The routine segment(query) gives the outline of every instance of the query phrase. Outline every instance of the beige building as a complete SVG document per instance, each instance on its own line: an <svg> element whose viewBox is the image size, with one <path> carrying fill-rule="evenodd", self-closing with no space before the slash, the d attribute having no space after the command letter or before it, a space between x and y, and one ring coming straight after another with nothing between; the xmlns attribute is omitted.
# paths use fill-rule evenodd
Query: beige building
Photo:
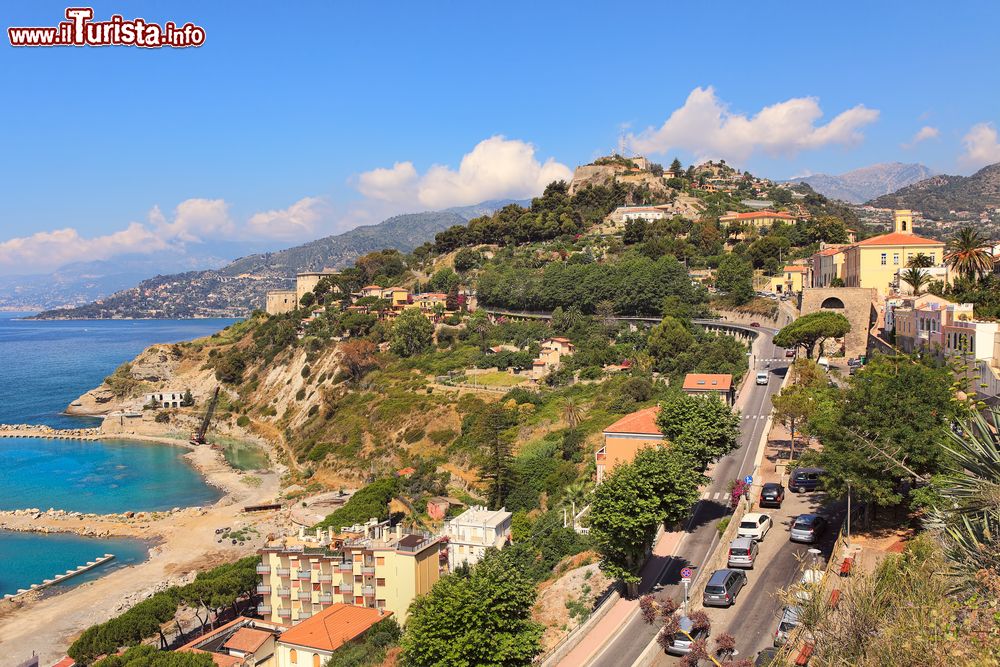
<svg viewBox="0 0 1000 667"><path fill-rule="evenodd" d="M502 549L510 540L512 513L503 508L493 511L481 506L473 506L455 518L445 523L443 534L447 538L449 567L452 572L463 564L474 565L480 561L488 548Z"/></svg>
<svg viewBox="0 0 1000 667"><path fill-rule="evenodd" d="M340 535L319 532L313 537L302 534L297 538L264 547L258 553L262 556L258 571L261 576L259 591L265 600L258 610L263 617L279 623L298 623L338 602L392 612L401 622L405 621L410 603L419 595L427 593L440 576L441 542L439 538L415 534L402 534L399 525L393 531L386 521L380 522L373 519L366 524L343 529Z"/></svg>
<svg viewBox="0 0 1000 667"><path fill-rule="evenodd" d="M873 288L883 295L891 293L894 289L897 272L905 267L912 258L921 253L928 256L935 267L944 263L944 242L917 236L913 230L913 216L910 210L897 210L893 212L894 232L866 239L848 247L845 251L844 272L845 287Z"/></svg>
<svg viewBox="0 0 1000 667"><path fill-rule="evenodd" d="M812 256L812 266L811 287L818 288L831 287L835 279L844 280L843 270L846 244L824 244L819 251Z"/></svg>
<svg viewBox="0 0 1000 667"><path fill-rule="evenodd" d="M665 437L656 424L656 418L659 413L659 406L652 406L627 415L603 430L604 444L595 453L597 483L602 483L607 475L618 465L632 462L639 450L645 447L660 446L666 443Z"/></svg>
<svg viewBox="0 0 1000 667"><path fill-rule="evenodd" d="M718 397L728 405L733 405L735 398L732 374L710 374L690 373L685 376L682 388L683 392L691 396L713 395Z"/></svg>
<svg viewBox="0 0 1000 667"><path fill-rule="evenodd" d="M781 274L770 279L769 287L770 291L780 294L789 294L801 292L804 286L809 283L809 268L805 266L793 265L788 265L783 268Z"/></svg>
<svg viewBox="0 0 1000 667"><path fill-rule="evenodd" d="M794 224L797 220L796 216L786 212L778 212L768 209L743 213L729 212L718 219L721 224L732 224L749 225L755 228L759 229L771 227L778 223L790 224Z"/></svg>
<svg viewBox="0 0 1000 667"><path fill-rule="evenodd" d="M296 290L272 290L267 292L266 299L265 312L269 315L277 315L292 312L298 305Z"/></svg>
<svg viewBox="0 0 1000 667"><path fill-rule="evenodd" d="M331 270L322 270L324 271L298 273L296 277L296 295L297 303L301 303L302 298L307 292L312 292L323 278L340 275L340 272Z"/></svg>

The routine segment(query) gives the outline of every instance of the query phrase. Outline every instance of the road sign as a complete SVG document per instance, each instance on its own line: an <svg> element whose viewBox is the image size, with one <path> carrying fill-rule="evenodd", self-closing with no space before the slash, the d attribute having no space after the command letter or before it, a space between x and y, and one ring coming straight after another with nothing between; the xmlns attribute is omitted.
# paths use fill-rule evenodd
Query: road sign
<svg viewBox="0 0 1000 667"><path fill-rule="evenodd" d="M753 479L752 475L746 475L743 480L745 484L752 484L753 480Z"/></svg>
<svg viewBox="0 0 1000 667"><path fill-rule="evenodd" d="M691 580L693 573L692 568L686 567L681 570L681 576L682 580Z"/></svg>

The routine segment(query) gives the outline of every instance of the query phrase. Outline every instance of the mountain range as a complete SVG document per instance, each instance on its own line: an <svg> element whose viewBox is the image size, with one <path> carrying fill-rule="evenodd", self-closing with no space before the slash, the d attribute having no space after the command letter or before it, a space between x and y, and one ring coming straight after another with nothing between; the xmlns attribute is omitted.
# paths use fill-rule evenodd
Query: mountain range
<svg viewBox="0 0 1000 667"><path fill-rule="evenodd" d="M921 211L925 217L938 220L949 218L952 211L966 211L976 214L987 210L1000 208L1000 162L985 167L970 176L936 175L888 194L873 199L869 202L874 206L885 208L906 208Z"/></svg>
<svg viewBox="0 0 1000 667"><path fill-rule="evenodd" d="M492 212L510 203L528 205L526 201L504 199L437 211L397 215L375 225L361 226L344 233L323 238L280 251L249 255L215 268L156 276L139 281L134 287L125 288L91 302L46 310L35 317L42 319L123 318L178 318L244 316L255 309L263 307L265 294L268 290L292 287L297 272L350 266L361 255L381 249L396 249L402 252L410 252L444 229ZM125 281L125 273L105 284Z"/></svg>
<svg viewBox="0 0 1000 667"><path fill-rule="evenodd" d="M816 174L788 180L793 183L806 183L815 191L829 198L836 199L858 204L895 191L933 176L935 173L924 165L889 162L862 167L839 175Z"/></svg>

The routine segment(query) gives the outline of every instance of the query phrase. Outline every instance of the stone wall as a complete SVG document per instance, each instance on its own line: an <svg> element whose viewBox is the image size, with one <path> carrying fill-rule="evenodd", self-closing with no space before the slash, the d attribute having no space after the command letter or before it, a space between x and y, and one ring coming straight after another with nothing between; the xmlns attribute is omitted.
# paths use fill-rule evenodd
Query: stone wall
<svg viewBox="0 0 1000 667"><path fill-rule="evenodd" d="M867 352L868 346L869 329L874 321L875 313L873 306L875 290L868 288L807 288L802 291L801 302L801 315L822 311L839 312L848 318L852 328L845 338L845 356L854 357Z"/></svg>

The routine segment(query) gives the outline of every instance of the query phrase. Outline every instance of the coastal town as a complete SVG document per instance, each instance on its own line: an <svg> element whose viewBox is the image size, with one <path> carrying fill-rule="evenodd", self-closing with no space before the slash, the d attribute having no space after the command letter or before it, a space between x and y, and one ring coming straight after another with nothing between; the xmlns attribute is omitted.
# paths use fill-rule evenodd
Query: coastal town
<svg viewBox="0 0 1000 667"><path fill-rule="evenodd" d="M221 3L146 3L94 8L14 1L7 9L5 156L0 171L0 667L1000 667L1000 128L995 7L864 4L767 12L757 5L551 3L457 4L300 3L238 8ZM739 48L755 37L773 48Z"/></svg>

